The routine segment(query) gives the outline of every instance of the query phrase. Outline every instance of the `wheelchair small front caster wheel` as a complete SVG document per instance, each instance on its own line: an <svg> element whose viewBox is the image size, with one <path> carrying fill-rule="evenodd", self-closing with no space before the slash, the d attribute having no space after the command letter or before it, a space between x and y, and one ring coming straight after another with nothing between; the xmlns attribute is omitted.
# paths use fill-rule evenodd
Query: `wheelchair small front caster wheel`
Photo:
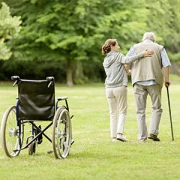
<svg viewBox="0 0 180 180"><path fill-rule="evenodd" d="M36 142L34 140L28 147L28 154L31 155L35 154L36 146Z"/></svg>

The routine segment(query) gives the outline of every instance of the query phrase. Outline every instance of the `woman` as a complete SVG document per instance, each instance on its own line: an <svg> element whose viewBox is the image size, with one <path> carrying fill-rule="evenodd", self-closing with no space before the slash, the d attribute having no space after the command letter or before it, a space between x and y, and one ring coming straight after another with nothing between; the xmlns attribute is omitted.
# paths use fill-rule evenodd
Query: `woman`
<svg viewBox="0 0 180 180"><path fill-rule="evenodd" d="M113 143L114 142L118 140L125 142L127 141L126 137L122 134L124 134L124 125L126 120L127 104L127 88L128 80L126 72L128 71L128 64L140 59L144 57L148 57L153 55L153 51L149 51L147 50L137 55L130 57L126 57L122 54L118 52L120 48L116 39L107 39L102 47L102 54L106 56L103 63L104 68L106 75L105 85L106 93L106 97L109 105L110 117L110 132Z"/></svg>

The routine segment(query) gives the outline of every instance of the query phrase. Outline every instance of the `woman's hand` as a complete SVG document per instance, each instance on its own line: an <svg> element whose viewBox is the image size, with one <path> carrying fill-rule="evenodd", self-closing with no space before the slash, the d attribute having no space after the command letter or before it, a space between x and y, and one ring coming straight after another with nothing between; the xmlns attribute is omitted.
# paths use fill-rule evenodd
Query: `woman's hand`
<svg viewBox="0 0 180 180"><path fill-rule="evenodd" d="M145 50L144 53L144 57L150 57L155 53L153 51L149 50Z"/></svg>

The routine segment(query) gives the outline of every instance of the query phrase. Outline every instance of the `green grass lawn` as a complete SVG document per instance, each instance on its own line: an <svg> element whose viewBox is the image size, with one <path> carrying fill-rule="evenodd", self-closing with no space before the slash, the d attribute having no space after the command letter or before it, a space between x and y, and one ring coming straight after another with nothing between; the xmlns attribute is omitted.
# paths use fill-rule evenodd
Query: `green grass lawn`
<svg viewBox="0 0 180 180"><path fill-rule="evenodd" d="M68 100L70 108L70 113L74 116L72 120L73 132L73 138L75 142L71 148L70 154L66 159L60 160L56 160L53 153L48 155L47 151L52 149L52 144L44 139L43 143L37 147L35 155L29 156L27 149L23 150L17 157L11 159L5 156L1 146L0 147L0 180L56 180L102 180L107 180L111 179L116 180L123 179L136 180L164 180L168 179L171 180L180 178L180 92L179 78L172 77L173 82L170 88L170 94L174 134L175 140L172 142L166 90L164 87L162 91L162 103L163 113L160 125L160 135L159 133L160 142L154 142L148 139L146 143L138 143L137 138L137 128L135 102L133 94L133 90L130 83L128 89L128 113L125 128L125 135L129 141L124 143L124 142L113 143L110 138L109 125L109 114L108 105L105 97L104 84L99 84L80 86L76 86L72 88L68 88L60 84L56 84L56 97L61 96L68 96ZM0 121L4 112L10 105L15 105L17 93L17 87L12 87L12 83L0 83ZM148 98L147 111L147 123L148 127L151 114L151 109L150 98ZM48 133L51 134L51 128Z"/></svg>

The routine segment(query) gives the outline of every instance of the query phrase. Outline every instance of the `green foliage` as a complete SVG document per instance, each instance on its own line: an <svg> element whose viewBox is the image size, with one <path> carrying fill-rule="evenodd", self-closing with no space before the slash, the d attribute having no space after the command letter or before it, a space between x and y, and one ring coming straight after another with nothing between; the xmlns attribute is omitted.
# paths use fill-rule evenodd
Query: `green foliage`
<svg viewBox="0 0 180 180"><path fill-rule="evenodd" d="M16 16L13 17L11 16L9 7L3 2L2 1L2 6L0 10L0 59L5 60L9 59L12 53L11 52L9 48L7 47L6 42L17 36L20 30L20 23L21 25L20 17L16 17Z"/></svg>
<svg viewBox="0 0 180 180"><path fill-rule="evenodd" d="M180 53L168 53L168 55L171 62L172 60L172 62L180 64Z"/></svg>
<svg viewBox="0 0 180 180"><path fill-rule="evenodd" d="M22 28L20 36L11 44L14 54L14 58L25 60L59 60L64 61L65 69L69 72L77 71L75 69L77 61L87 61L95 66L93 67L100 66L102 62L101 47L107 38L116 38L121 46L122 52L126 52L136 39L137 40L140 33L144 32L146 25L145 21L146 17L146 9L143 9L145 2L139 0L136 2L129 0L125 1L113 0L106 0L105 2L101 0L94 0L90 1L84 0L60 1L55 0L49 1L45 0L33 1L28 0L21 2L15 7L13 7L16 14L22 16ZM71 76L78 73L74 72ZM72 78L75 82L75 77Z"/></svg>
<svg viewBox="0 0 180 180"><path fill-rule="evenodd" d="M180 25L180 10L179 12L180 4L175 0L161 0L155 1L157 0L150 0L152 1L147 1L147 7L150 11L150 12L147 17L147 24L149 28L148 29L149 31L153 31L157 34L157 38L158 42L163 44L166 48L167 50L173 52L171 53L175 53L179 52L180 48L180 41L179 37Z"/></svg>
<svg viewBox="0 0 180 180"><path fill-rule="evenodd" d="M127 44L127 40L134 39L135 35L139 32L143 32L146 25L143 21L145 18L145 10L142 8L143 4L138 5L134 2L126 1L126 2L117 0L113 1L109 0L105 2L100 0L95 0L88 2L84 0L80 0L76 1L47 1L39 1L31 3L33 1L27 1L23 4L21 4L22 9L19 9L18 14L22 15L23 23L22 31L18 41L15 42L18 44L17 50L21 52L23 51L22 58L25 59L45 59L48 57L49 60L59 59L60 56L61 59L82 60L88 60L96 57L96 59L101 57L101 46L107 38L117 38L122 44L122 48L126 49L129 48ZM42 49L45 49L42 54ZM141 23L137 22L141 20ZM34 53L36 48L36 53Z"/></svg>
<svg viewBox="0 0 180 180"><path fill-rule="evenodd" d="M25 60L61 61L61 64L67 73L71 71L72 81L82 83L89 79L98 79L103 70L102 65L103 56L101 54L101 47L107 38L116 38L120 45L122 54L126 54L130 47L135 43L140 42L145 31L154 31L157 36L157 42L165 46L167 52L176 53L180 52L180 41L179 37L180 25L180 20L179 3L175 0L135 0L112 0L93 0L89 1L85 0L50 0L6 0L11 9L14 16L21 16L22 22L22 28L18 37L6 45L13 51L12 59ZM78 63L81 62L83 67L81 71L78 70ZM171 59L174 61L175 57ZM7 52L3 54L8 54Z"/></svg>

